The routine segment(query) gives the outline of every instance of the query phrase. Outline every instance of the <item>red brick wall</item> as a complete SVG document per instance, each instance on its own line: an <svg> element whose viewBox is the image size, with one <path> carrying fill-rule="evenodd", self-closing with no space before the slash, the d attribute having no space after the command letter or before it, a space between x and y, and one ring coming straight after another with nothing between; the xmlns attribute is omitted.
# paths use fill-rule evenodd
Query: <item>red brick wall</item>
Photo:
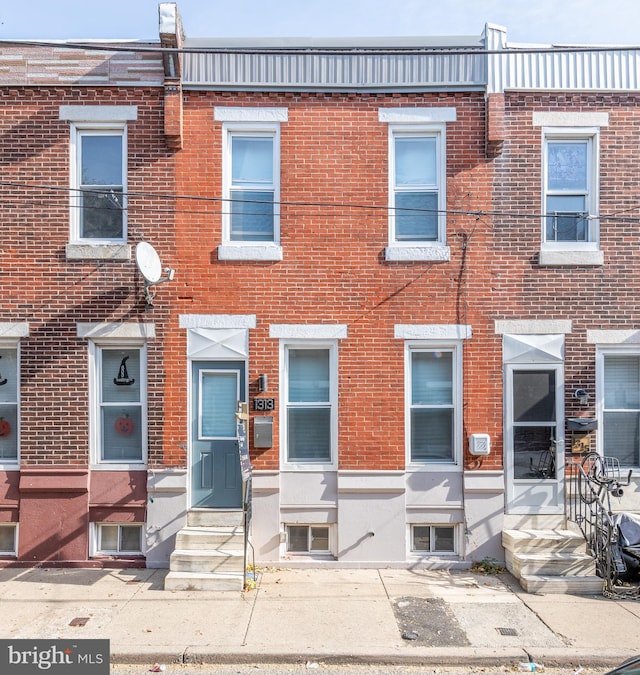
<svg viewBox="0 0 640 675"><path fill-rule="evenodd" d="M129 242L133 245L144 238L154 245L168 265L172 263L173 202L159 195L173 195L172 156L166 149L162 134L163 126L162 89L20 88L0 88L0 155L2 167L2 272L0 276L0 322L29 322L30 336L21 340L21 461L23 465L88 465L88 376L87 341L76 337L76 322L149 321L161 326L168 314L159 301L151 311L145 308L139 275L132 261L66 261L65 247L69 239L69 122L59 120L59 105L138 105L138 119L128 124L129 172ZM150 447L152 458L161 454L162 393L160 383L164 380L160 339L149 343Z"/></svg>
<svg viewBox="0 0 640 675"><path fill-rule="evenodd" d="M607 328L618 329L637 328L640 302L635 280L640 270L640 261L636 253L638 205L637 200L640 178L637 168L637 146L640 128L640 97L636 94L588 94L510 93L505 96L506 111L505 115L506 139L502 156L496 159L495 192L496 215L493 219L496 246L492 272L495 317L501 319L572 319L572 333L566 336L565 395L567 416L594 412L595 372L595 347L586 343L586 330ZM542 129L531 124L533 111L609 112L609 125L600 130L600 241L604 256L604 266L543 268L538 265L542 178ZM585 388L591 393L590 408L582 407L573 395L576 388Z"/></svg>
<svg viewBox="0 0 640 675"><path fill-rule="evenodd" d="M495 450L482 468L501 467L501 383L499 341L493 334L490 300L492 269L487 263L492 241L491 220L466 213L491 210L492 166L485 159L485 106L482 94L368 95L342 94L218 94L210 92L184 92L184 147L176 156L178 194L202 197L204 201L178 200L176 305L167 343L165 462L181 464L186 461L185 394L186 390L185 331L178 328L177 314L257 314L257 328L250 331L250 398L256 394L258 373L269 375L269 396L278 398L278 340L268 337L270 323L342 323L348 326L348 337L339 343L339 464L342 469L404 469L404 343L393 338L395 324L471 324L474 336L464 344L464 431L491 433ZM214 106L275 106L288 108L288 121L281 125L281 201L291 203L282 206L281 233L284 261L278 262L217 261L217 247L221 242L221 203L211 200L222 197L222 123L214 121ZM447 242L451 249L451 262L384 262L384 249L388 242L388 125L377 120L379 107L428 107L456 106L457 122L447 123L447 185L448 205ZM272 449L251 452L255 468L276 469L279 465L277 412Z"/></svg>

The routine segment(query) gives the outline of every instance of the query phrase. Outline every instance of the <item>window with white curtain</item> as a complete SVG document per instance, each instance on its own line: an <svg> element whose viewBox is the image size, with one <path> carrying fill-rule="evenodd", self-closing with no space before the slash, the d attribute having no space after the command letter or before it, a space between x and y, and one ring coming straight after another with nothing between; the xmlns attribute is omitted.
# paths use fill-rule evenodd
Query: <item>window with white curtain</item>
<svg viewBox="0 0 640 675"><path fill-rule="evenodd" d="M0 464L16 464L18 460L19 417L18 413L19 403L19 383L18 352L17 348L7 347L0 347Z"/></svg>
<svg viewBox="0 0 640 675"><path fill-rule="evenodd" d="M336 423L336 366L333 346L309 346L287 345L284 352L286 380L286 462L297 464L330 464L334 458L334 443Z"/></svg>
<svg viewBox="0 0 640 675"><path fill-rule="evenodd" d="M460 413L459 406L459 368L457 350L453 348L422 348L414 347L409 350L409 389L408 393L409 461L417 463L455 463L458 457Z"/></svg>
<svg viewBox="0 0 640 675"><path fill-rule="evenodd" d="M605 353L602 362L602 425L603 455L619 459L620 465L640 467L640 354L626 353Z"/></svg>

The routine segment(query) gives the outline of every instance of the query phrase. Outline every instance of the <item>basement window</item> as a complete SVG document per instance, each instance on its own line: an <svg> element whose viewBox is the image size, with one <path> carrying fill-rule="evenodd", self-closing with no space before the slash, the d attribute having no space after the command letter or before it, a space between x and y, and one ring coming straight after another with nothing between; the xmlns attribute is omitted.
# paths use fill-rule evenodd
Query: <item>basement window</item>
<svg viewBox="0 0 640 675"><path fill-rule="evenodd" d="M289 525L286 527L287 539L287 547L286 549L288 553L315 553L326 554L330 553L330 528L327 526L303 525Z"/></svg>
<svg viewBox="0 0 640 675"><path fill-rule="evenodd" d="M0 524L0 555L7 556L13 556L17 555L17 526L13 523L6 524Z"/></svg>
<svg viewBox="0 0 640 675"><path fill-rule="evenodd" d="M439 553L456 553L455 538L455 528L452 526L430 525L413 525L411 529L411 551L415 553L426 553L430 554Z"/></svg>
<svg viewBox="0 0 640 675"><path fill-rule="evenodd" d="M95 535L95 555L107 555L111 556L124 555L140 555L143 553L142 548L142 524L137 524L99 523L95 525L96 529Z"/></svg>

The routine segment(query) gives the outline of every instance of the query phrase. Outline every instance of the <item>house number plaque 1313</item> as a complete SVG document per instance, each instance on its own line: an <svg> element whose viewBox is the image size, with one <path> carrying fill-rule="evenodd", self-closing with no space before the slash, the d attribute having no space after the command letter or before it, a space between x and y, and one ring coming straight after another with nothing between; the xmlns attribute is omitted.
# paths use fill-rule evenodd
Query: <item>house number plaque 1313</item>
<svg viewBox="0 0 640 675"><path fill-rule="evenodd" d="M271 398L253 398L253 407L254 411L273 411L275 408L275 399Z"/></svg>

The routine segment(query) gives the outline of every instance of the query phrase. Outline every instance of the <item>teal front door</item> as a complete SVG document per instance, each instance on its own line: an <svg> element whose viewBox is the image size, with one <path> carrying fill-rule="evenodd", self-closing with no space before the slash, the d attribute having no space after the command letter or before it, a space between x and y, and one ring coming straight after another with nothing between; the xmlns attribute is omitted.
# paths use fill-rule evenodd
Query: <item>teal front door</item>
<svg viewBox="0 0 640 675"><path fill-rule="evenodd" d="M242 504L242 483L236 431L236 414L238 402L245 399L245 363L241 361L192 362L191 459L191 506L196 507L225 508L240 508Z"/></svg>

